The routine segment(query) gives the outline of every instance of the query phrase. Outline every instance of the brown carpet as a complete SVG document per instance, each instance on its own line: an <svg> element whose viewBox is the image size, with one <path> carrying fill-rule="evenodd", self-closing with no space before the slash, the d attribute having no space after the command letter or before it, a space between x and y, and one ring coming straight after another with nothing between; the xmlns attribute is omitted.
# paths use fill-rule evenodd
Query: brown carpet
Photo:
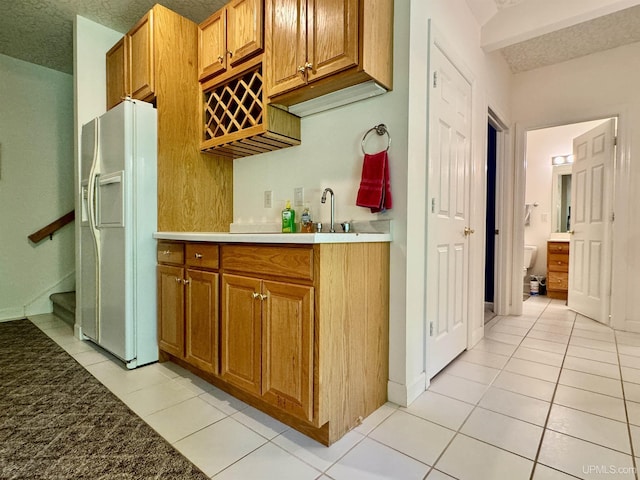
<svg viewBox="0 0 640 480"><path fill-rule="evenodd" d="M0 323L0 479L209 479L206 475L184 457L53 341L27 319Z"/></svg>

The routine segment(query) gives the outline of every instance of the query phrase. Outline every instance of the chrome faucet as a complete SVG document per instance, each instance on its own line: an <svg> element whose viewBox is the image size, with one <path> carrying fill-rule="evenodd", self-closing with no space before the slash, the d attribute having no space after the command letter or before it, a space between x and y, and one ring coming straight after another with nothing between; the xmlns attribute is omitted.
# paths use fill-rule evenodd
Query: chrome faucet
<svg viewBox="0 0 640 480"><path fill-rule="evenodd" d="M334 193L332 189L330 188L326 188L322 194L321 203L326 203L326 196L328 191L331 195L331 206L330 229L330 233L335 233L334 222L334 214L335 210L334 201Z"/></svg>

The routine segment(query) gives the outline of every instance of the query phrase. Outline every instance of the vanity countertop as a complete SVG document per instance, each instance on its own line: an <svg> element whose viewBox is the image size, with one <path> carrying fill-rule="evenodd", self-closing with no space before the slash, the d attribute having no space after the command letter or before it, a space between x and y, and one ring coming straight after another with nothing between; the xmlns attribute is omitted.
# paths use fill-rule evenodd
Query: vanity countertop
<svg viewBox="0 0 640 480"><path fill-rule="evenodd" d="M391 233L362 233L358 232L350 233L240 233L214 232L155 232L154 238L160 240L168 240L223 243L243 243L300 244L345 243L368 243L391 242Z"/></svg>

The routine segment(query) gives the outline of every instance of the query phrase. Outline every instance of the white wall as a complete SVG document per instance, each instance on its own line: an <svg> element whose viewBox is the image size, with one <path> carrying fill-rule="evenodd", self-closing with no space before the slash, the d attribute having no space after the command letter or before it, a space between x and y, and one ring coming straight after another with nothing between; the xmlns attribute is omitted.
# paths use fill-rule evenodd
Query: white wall
<svg viewBox="0 0 640 480"><path fill-rule="evenodd" d="M546 275L546 249L547 241L552 233L556 231L555 226L552 225L552 191L553 169L551 162L552 156L571 154L573 149L572 139L599 125L603 121L592 121L534 130L527 132L526 153L526 181L525 204L531 204L538 203L538 207L533 207L529 225L524 227L524 243L528 245L536 245L538 249L534 266L528 273L537 275Z"/></svg>
<svg viewBox="0 0 640 480"><path fill-rule="evenodd" d="M0 55L0 140L1 148L0 211L0 242L3 251L0 257L0 320L47 312L52 308L47 295L52 291L62 291L73 288L74 256L73 226L66 226L55 234L52 241L47 239L36 245L28 241L27 236L45 226L73 209L73 100L72 77L67 74Z"/></svg>
<svg viewBox="0 0 640 480"><path fill-rule="evenodd" d="M80 142L82 125L106 112L106 72L105 53L124 35L77 15L74 24L74 81L75 99L74 138L74 185L79 185L78 175L79 169ZM80 326L81 292L82 284L77 270L77 291L76 326ZM75 236L77 246L75 256L78 266L80 261L80 223L76 222ZM74 188L76 211L80 212L79 188Z"/></svg>
<svg viewBox="0 0 640 480"><path fill-rule="evenodd" d="M640 226L637 221L636 207L640 202L640 162L633 159L633 149L640 143L640 64L637 60L640 56L640 42L551 66L519 74L514 76L513 117L521 124L523 129L556 125L619 115L615 199L614 197L615 220L613 227L614 243L613 250L612 321L615 328L640 330L640 304L637 293L637 272L640 267ZM519 168L524 168L518 156L517 160Z"/></svg>

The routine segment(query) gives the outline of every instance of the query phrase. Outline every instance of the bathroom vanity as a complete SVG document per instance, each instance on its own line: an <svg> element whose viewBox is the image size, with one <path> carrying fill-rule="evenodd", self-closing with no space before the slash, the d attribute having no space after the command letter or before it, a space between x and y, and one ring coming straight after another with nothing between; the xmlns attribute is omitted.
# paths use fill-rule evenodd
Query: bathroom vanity
<svg viewBox="0 0 640 480"><path fill-rule="evenodd" d="M547 244L547 296L556 299L567 300L568 292L569 251L570 242L567 240L549 240Z"/></svg>
<svg viewBox="0 0 640 480"><path fill-rule="evenodd" d="M388 372L389 272L389 234L359 234L355 233L309 234L158 233L158 337L161 360L170 360L190 370L216 386L326 445L335 442L386 401Z"/></svg>

